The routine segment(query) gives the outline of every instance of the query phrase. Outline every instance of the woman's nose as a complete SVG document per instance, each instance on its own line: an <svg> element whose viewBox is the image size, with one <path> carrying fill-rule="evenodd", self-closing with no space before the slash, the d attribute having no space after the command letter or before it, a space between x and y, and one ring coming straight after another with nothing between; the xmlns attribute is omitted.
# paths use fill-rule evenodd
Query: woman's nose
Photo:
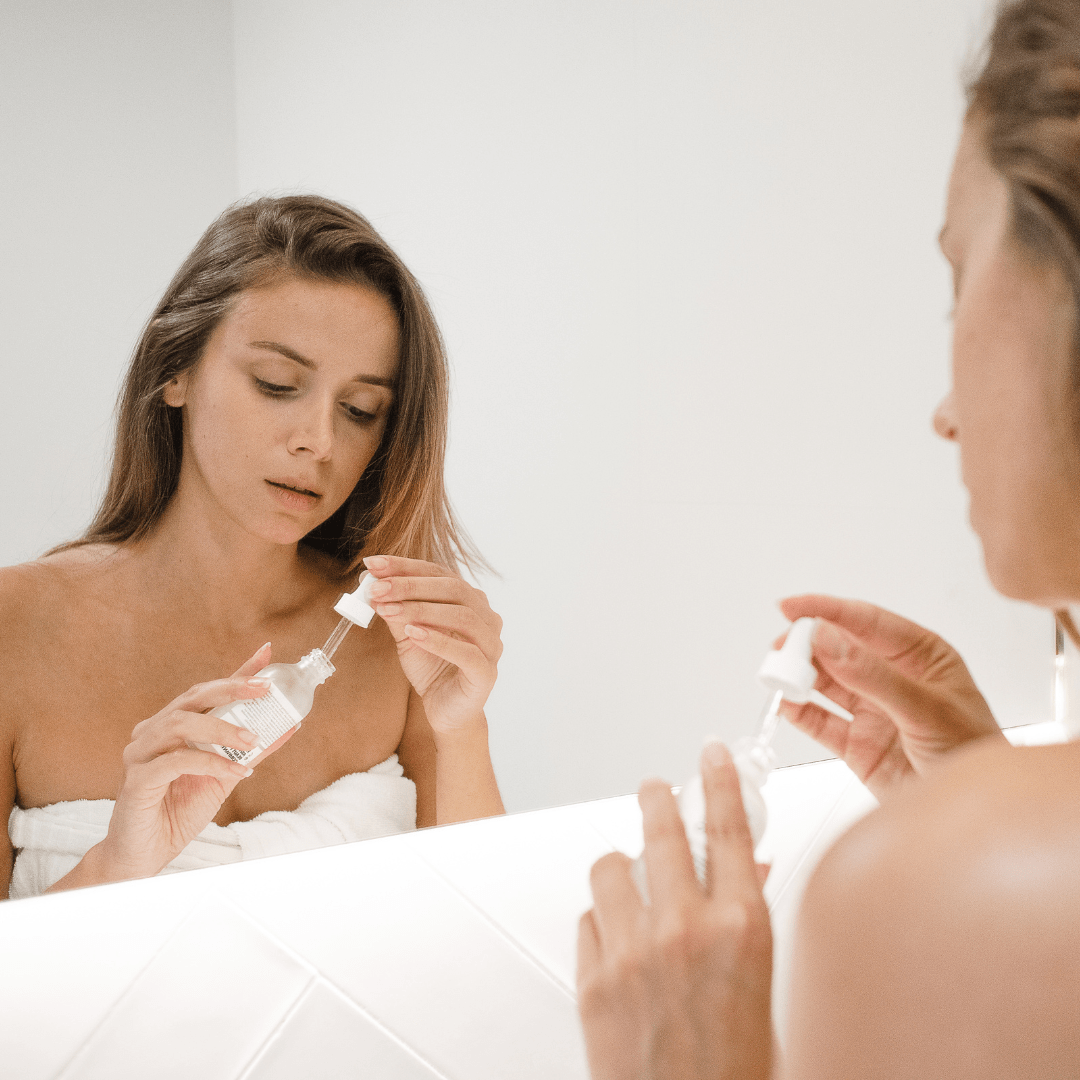
<svg viewBox="0 0 1080 1080"><path fill-rule="evenodd" d="M317 460L330 459L333 440L333 409L320 406L305 410L288 442L288 450L294 454L305 452L311 453Z"/></svg>
<svg viewBox="0 0 1080 1080"><path fill-rule="evenodd" d="M952 390L942 400L937 407L933 415L933 426L935 431L940 437L952 441L959 441L959 431L954 412Z"/></svg>

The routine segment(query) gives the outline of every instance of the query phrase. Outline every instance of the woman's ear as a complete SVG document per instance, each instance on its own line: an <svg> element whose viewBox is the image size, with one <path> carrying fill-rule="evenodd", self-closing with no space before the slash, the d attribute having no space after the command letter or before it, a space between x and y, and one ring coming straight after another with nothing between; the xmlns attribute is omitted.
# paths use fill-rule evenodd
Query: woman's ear
<svg viewBox="0 0 1080 1080"><path fill-rule="evenodd" d="M181 407L186 403L187 381L187 372L183 372L172 379L166 384L162 392L162 396L166 405L177 408Z"/></svg>

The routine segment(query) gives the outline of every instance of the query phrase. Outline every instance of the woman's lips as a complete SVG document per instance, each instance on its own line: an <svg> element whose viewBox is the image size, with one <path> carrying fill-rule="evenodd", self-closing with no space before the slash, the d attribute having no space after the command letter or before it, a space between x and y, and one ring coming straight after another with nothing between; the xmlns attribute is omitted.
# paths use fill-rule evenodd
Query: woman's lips
<svg viewBox="0 0 1080 1080"><path fill-rule="evenodd" d="M311 510L322 496L309 490L288 485L284 483L267 480L266 482L277 501L287 508L295 510Z"/></svg>

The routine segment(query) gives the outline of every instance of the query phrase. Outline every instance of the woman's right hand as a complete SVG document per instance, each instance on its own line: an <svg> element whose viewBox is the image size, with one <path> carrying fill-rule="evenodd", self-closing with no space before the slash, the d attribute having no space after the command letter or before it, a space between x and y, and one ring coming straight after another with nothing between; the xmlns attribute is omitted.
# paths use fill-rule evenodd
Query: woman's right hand
<svg viewBox="0 0 1080 1080"><path fill-rule="evenodd" d="M105 840L90 850L95 876L109 882L153 875L161 871L209 824L239 781L252 773L251 768L230 761L216 753L195 748L194 743L213 743L246 751L256 746L256 736L207 711L230 702L261 697L269 688L269 680L250 677L268 664L270 649L267 644L231 677L196 685L135 727L123 754L124 774ZM295 727L260 755L259 762L290 738Z"/></svg>
<svg viewBox="0 0 1080 1080"><path fill-rule="evenodd" d="M841 758L880 801L911 775L924 775L945 753L969 741L989 735L1002 737L997 723L959 654L938 635L893 613L865 602L815 595L786 598L779 606L790 621L806 616L820 619L813 638L813 660L821 673L816 688L855 715L850 723L810 703L799 705L785 702L782 712L792 723Z"/></svg>

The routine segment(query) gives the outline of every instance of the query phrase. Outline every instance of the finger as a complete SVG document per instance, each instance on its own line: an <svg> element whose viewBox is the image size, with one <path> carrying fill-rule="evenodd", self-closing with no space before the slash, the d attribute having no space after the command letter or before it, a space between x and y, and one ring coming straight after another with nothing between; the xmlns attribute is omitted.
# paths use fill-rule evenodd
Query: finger
<svg viewBox="0 0 1080 1080"><path fill-rule="evenodd" d="M125 780L125 786L133 785L137 789L152 790L164 788L180 777L186 775L212 776L229 785L229 792L238 780L250 776L252 771L249 767L234 763L212 752L191 749L170 752L129 768Z"/></svg>
<svg viewBox="0 0 1080 1080"><path fill-rule="evenodd" d="M468 683L478 691L489 692L497 677L497 668L494 660L490 659L480 648L470 642L457 639L433 629L408 624L402 628L404 635L413 643L425 651L456 666Z"/></svg>
<svg viewBox="0 0 1080 1080"><path fill-rule="evenodd" d="M582 981L590 976L593 971L600 965L602 952L593 912L589 910L579 919L578 936L577 959L577 983L580 989Z"/></svg>
<svg viewBox="0 0 1080 1080"><path fill-rule="evenodd" d="M251 700L264 696L270 685L269 679L253 677L234 677L197 684L179 697L172 703L172 707L193 712L205 711L240 700Z"/></svg>
<svg viewBox="0 0 1080 1080"><path fill-rule="evenodd" d="M639 802L642 812L645 845L643 855L645 860L648 888L652 906L657 909L679 905L691 896L700 896L700 888L695 872L684 825L680 816L675 798L667 784L660 780L653 779L644 781L639 793Z"/></svg>
<svg viewBox="0 0 1080 1080"><path fill-rule="evenodd" d="M887 610L863 601L811 594L787 598L780 602L781 611L791 620L806 616L819 617L842 628L866 647L896 662L909 653L918 653L933 645L944 644L939 636L924 627Z"/></svg>
<svg viewBox="0 0 1080 1080"><path fill-rule="evenodd" d="M845 754L851 729L851 724L811 703L797 704L786 702L781 706L780 714L786 718L791 725L813 739L826 749L842 758Z"/></svg>
<svg viewBox="0 0 1080 1080"><path fill-rule="evenodd" d="M272 743L263 751L251 759L246 763L250 766L255 766L262 763L267 757L274 753L293 737L300 728L300 724L296 725Z"/></svg>
<svg viewBox="0 0 1080 1080"><path fill-rule="evenodd" d="M267 642L256 651L250 659L243 664L233 674L233 678L250 676L254 675L269 663L271 654L271 643Z"/></svg>
<svg viewBox="0 0 1080 1080"><path fill-rule="evenodd" d="M437 629L469 641L483 650L493 647L499 636L473 609L457 605L411 601L403 603L379 603L376 607L378 614L388 623L392 620L398 621L402 629L407 624L422 625L431 629Z"/></svg>
<svg viewBox="0 0 1080 1080"><path fill-rule="evenodd" d="M940 703L936 694L902 674L893 663L861 645L851 636L827 621L818 621L813 638L813 656L820 668L843 687L865 699L893 719L904 719L915 722L940 712Z"/></svg>
<svg viewBox="0 0 1080 1080"><path fill-rule="evenodd" d="M472 594L480 592L467 582L457 577L440 577L418 576L416 577L384 577L370 587L372 598L381 602L408 600L425 600L466 605Z"/></svg>
<svg viewBox="0 0 1080 1080"><path fill-rule="evenodd" d="M370 587L371 600L377 605L394 602L417 601L433 602L444 605L456 605L473 611L486 622L497 625L501 630L502 620L492 609L485 593L458 577L386 577Z"/></svg>
<svg viewBox="0 0 1080 1080"><path fill-rule="evenodd" d="M761 863L755 863L757 874L759 888L764 888L771 870L771 864Z"/></svg>
<svg viewBox="0 0 1080 1080"><path fill-rule="evenodd" d="M597 861L591 869L590 884L594 901L593 915L601 948L605 951L616 950L633 935L644 909L642 898L631 877L631 859L619 852L611 852Z"/></svg>
<svg viewBox="0 0 1080 1080"><path fill-rule="evenodd" d="M257 744L257 737L245 728L239 727L219 717L206 713L175 710L153 718L154 722L146 726L140 725L139 733L125 749L124 760L129 763L146 762L164 753L190 746L195 743L215 744L243 751L252 750Z"/></svg>
<svg viewBox="0 0 1080 1080"><path fill-rule="evenodd" d="M710 742L701 754L701 774L706 806L706 840L708 875L708 891L711 897L737 895L748 890L757 890L757 871L753 856L754 846L742 798L740 780L727 747L719 742Z"/></svg>
<svg viewBox="0 0 1080 1080"><path fill-rule="evenodd" d="M362 561L373 577L381 578L401 576L440 577L451 577L455 576L447 567L423 560L392 556L377 555L365 557Z"/></svg>

